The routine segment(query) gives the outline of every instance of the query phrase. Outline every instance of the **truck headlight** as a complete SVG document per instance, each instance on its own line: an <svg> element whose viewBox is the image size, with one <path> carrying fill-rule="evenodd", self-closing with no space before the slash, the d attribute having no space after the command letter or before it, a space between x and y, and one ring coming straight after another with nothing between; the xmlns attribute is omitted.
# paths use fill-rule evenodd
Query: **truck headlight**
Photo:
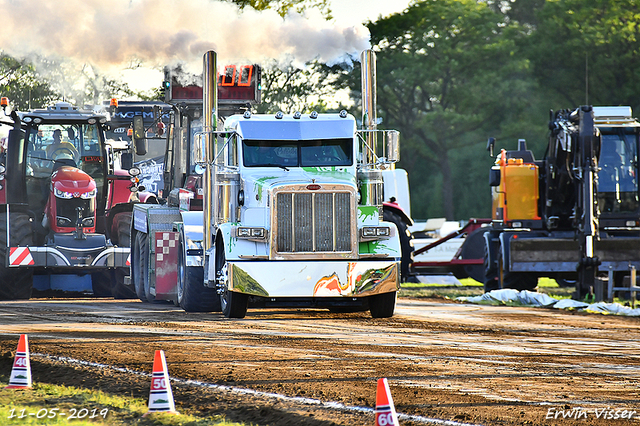
<svg viewBox="0 0 640 426"><path fill-rule="evenodd" d="M68 199L69 199L73 198L73 194L69 192L63 191L59 189L54 187L54 195L59 198Z"/></svg>
<svg viewBox="0 0 640 426"><path fill-rule="evenodd" d="M367 226L360 229L360 236L361 241L370 241L380 239L387 238L391 236L391 231L390 227L386 226Z"/></svg>
<svg viewBox="0 0 640 426"><path fill-rule="evenodd" d="M259 241L266 240L268 233L267 229L260 227L238 227L236 230L236 237L240 239L244 239L259 240Z"/></svg>

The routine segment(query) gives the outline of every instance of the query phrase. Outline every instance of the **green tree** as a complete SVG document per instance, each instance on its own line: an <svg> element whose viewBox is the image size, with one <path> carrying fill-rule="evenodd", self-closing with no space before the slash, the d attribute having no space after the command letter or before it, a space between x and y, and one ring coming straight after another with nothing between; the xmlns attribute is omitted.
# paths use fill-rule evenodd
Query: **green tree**
<svg viewBox="0 0 640 426"><path fill-rule="evenodd" d="M532 31L523 37L522 51L530 58L534 74L540 86L552 104L547 108L573 108L585 103L596 105L631 105L636 111L640 106L640 81L637 77L637 71L640 66L640 3L635 0L595 0L587 2L579 0L547 0L542 8L537 9L535 24Z"/></svg>
<svg viewBox="0 0 640 426"><path fill-rule="evenodd" d="M290 11L302 12L306 9L313 8L318 8L329 20L331 17L330 10L328 4L328 0L228 0L242 8L249 6L257 10L274 9L283 17Z"/></svg>
<svg viewBox="0 0 640 426"><path fill-rule="evenodd" d="M449 219L456 219L455 169L467 174L470 168L481 168L485 177L491 161L487 155L483 161L473 157L470 164L457 164L453 162L472 147L477 150L491 131L497 137L502 124L520 121L531 105L523 100L535 90L531 85L526 62L518 58L512 28L502 13L493 11L487 4L473 0L426 0L412 4L404 13L394 15L369 24L373 48L379 51L377 68L378 82L378 103L385 127L396 128L402 132L402 147L401 164L409 173L412 196L413 215L417 217L443 215ZM487 194L482 213L488 213L489 198L486 178L472 186L461 190ZM438 186L437 195L432 186Z"/></svg>
<svg viewBox="0 0 640 426"><path fill-rule="evenodd" d="M274 113L280 111L287 113L292 113L298 111L303 113L312 111L325 112L329 110L326 100L335 95L338 89L337 85L338 75L332 72L330 68L316 61L310 62L303 67L297 67L291 61L285 66L274 61L263 67L262 76L262 102L257 108L258 113ZM336 109L343 109L342 105Z"/></svg>
<svg viewBox="0 0 640 426"><path fill-rule="evenodd" d="M25 60L19 60L2 52L0 55L0 94L9 98L13 108L23 110L46 106L59 97L58 96L47 81L37 72L32 64Z"/></svg>

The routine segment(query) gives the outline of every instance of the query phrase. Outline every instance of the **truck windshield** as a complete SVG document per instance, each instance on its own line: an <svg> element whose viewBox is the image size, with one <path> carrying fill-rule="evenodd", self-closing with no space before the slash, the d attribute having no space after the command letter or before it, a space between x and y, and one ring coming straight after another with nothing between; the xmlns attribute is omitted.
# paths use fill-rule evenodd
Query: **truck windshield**
<svg viewBox="0 0 640 426"><path fill-rule="evenodd" d="M353 164L352 152L353 140L346 138L342 139L328 139L293 141L289 140L243 140L242 146L243 154L243 164L247 167L262 167L266 166L289 167L313 167L336 166L348 166Z"/></svg>
<svg viewBox="0 0 640 426"><path fill-rule="evenodd" d="M634 129L606 128L600 128L602 135L602 143L599 161L598 184L598 200L601 212L605 213L630 212L636 212L639 206L638 193L638 157L637 153L638 135Z"/></svg>

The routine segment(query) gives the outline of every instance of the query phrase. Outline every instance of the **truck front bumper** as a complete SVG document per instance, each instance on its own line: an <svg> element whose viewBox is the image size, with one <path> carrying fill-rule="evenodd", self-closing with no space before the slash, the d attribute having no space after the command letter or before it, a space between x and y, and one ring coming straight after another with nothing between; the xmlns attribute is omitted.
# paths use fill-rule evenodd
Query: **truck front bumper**
<svg viewBox="0 0 640 426"><path fill-rule="evenodd" d="M227 285L229 290L262 297L365 297L376 294L394 292L400 289L399 261L391 260L330 261L235 261L229 260L227 264Z"/></svg>

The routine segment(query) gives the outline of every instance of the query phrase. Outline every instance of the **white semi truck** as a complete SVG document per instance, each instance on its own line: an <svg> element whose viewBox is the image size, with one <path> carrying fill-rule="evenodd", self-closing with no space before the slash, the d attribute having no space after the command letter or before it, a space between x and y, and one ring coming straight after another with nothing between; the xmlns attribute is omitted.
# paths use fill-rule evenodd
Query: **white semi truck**
<svg viewBox="0 0 640 426"><path fill-rule="evenodd" d="M222 120L218 116L218 82L231 91L259 94L258 66L228 67L217 77L216 52L207 52L204 57L202 101L199 105L187 99L168 99L174 106L168 133L164 187L169 194L164 205L135 205L132 232L132 281L142 301L170 300L188 311L222 311L226 317L243 318L249 307L325 307L338 311L369 309L373 317L389 317L393 315L400 283L401 239L395 223L383 221L383 171L392 169L399 156L398 132L377 130L375 123L375 53L366 50L362 55L363 73L363 130L357 130L356 119L345 111L335 114L251 114L250 109ZM185 93L189 91L172 89L176 81L170 80L164 84L169 93Z"/></svg>

